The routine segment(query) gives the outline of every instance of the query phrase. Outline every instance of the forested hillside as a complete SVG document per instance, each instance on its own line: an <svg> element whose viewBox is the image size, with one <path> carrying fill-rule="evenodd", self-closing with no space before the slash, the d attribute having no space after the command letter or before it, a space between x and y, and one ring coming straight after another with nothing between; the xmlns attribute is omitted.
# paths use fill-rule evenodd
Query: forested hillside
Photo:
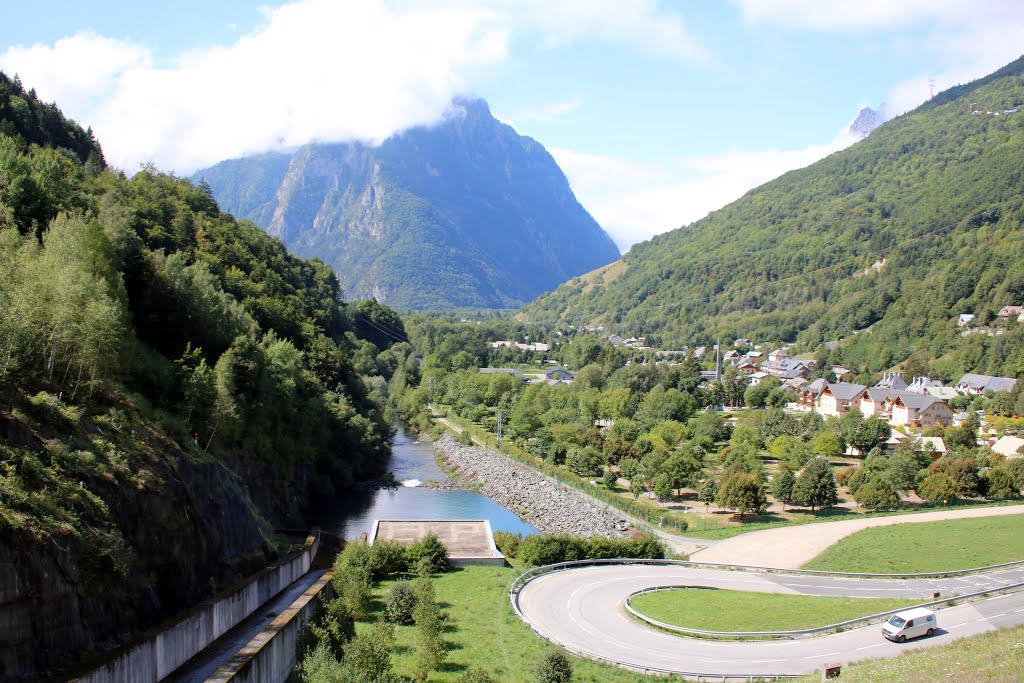
<svg viewBox="0 0 1024 683"><path fill-rule="evenodd" d="M75 654L106 646L207 596L218 587L263 565L281 550L272 535L274 526L299 526L312 498L377 474L384 466L390 432L379 390L395 368L378 358L402 331L398 316L370 301L352 307L342 302L337 278L325 263L296 258L254 225L221 212L207 188L146 167L130 178L107 167L92 135L0 73L0 567L0 679L53 670ZM359 334L384 326L390 332L368 341Z"/></svg>
<svg viewBox="0 0 1024 683"><path fill-rule="evenodd" d="M569 282L524 308L525 321L600 324L628 336L641 336L663 348L744 337L760 342L798 341L808 351L824 341L844 339L840 355L833 359L873 373L918 354L931 362L930 372L948 380L967 370L1014 376L1024 372L1021 333L1012 323L1007 334L962 336L956 320L961 313L976 313L978 326L989 324L1003 305L1024 305L1024 236L1021 207L1024 189L1024 69L1023 58L981 80L943 92L923 106L876 129L868 138L807 168L790 172L697 222L637 245L615 266Z"/></svg>
<svg viewBox="0 0 1024 683"><path fill-rule="evenodd" d="M234 214L251 219L299 254L320 257L335 269L346 292L357 297L372 297L391 306L420 309L515 308L573 276L614 261L620 255L613 242L576 199L563 173L543 146L495 119L483 100L457 100L443 121L434 126L420 126L392 136L375 148L362 143L308 144L291 154L273 153L226 161L194 174L211 185L219 202Z"/></svg>

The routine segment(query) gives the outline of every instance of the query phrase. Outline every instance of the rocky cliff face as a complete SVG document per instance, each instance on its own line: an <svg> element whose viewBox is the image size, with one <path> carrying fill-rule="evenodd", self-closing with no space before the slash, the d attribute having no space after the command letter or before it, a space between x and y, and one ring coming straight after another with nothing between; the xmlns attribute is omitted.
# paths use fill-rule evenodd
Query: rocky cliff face
<svg viewBox="0 0 1024 683"><path fill-rule="evenodd" d="M885 122L886 118L881 106L878 111L868 107L865 107L859 111L857 116L849 129L850 133L857 136L861 139L865 138L876 128Z"/></svg>
<svg viewBox="0 0 1024 683"><path fill-rule="evenodd" d="M133 634L164 620L209 596L217 587L258 570L266 564L265 547L269 527L259 516L243 482L219 463L198 461L152 432L142 437L152 446L131 454L130 472L112 468L104 479L89 477L85 484L101 498L123 541L125 566L111 560L109 548L58 531L48 534L4 527L3 509L0 504L0 631L0 681L48 677L85 653L110 649ZM35 452L46 447L47 438L17 420L0 415L0 440Z"/></svg>
<svg viewBox="0 0 1024 683"><path fill-rule="evenodd" d="M375 148L357 143L306 145L292 154L274 153L220 163L195 175L209 184L222 208L259 224L300 255L320 257L335 269L349 298L374 297L393 306L415 308L516 306L570 278L616 260L619 254L611 239L575 199L563 173L542 145L494 119L483 100L455 101L441 124L404 131Z"/></svg>

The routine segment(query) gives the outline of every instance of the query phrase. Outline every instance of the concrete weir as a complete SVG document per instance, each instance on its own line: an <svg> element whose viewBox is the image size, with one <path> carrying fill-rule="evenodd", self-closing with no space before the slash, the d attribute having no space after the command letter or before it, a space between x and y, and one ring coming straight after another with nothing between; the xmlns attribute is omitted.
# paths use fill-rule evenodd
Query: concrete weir
<svg viewBox="0 0 1024 683"><path fill-rule="evenodd" d="M374 524L368 539L370 544L378 540L393 541L405 546L409 545L423 538L429 533L433 533L448 550L450 564L457 566L483 565L488 566L505 566L505 556L497 550L489 520L375 520Z"/></svg>

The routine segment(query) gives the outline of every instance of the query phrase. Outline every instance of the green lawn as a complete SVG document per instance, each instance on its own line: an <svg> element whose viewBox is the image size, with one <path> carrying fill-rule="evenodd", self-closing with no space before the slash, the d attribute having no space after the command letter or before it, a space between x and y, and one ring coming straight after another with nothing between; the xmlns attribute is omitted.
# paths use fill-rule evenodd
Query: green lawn
<svg viewBox="0 0 1024 683"><path fill-rule="evenodd" d="M794 630L819 627L917 604L920 600L875 599L813 596L710 589L681 589L643 594L630 601L633 608L648 617L664 623L695 629L719 631L759 631Z"/></svg>
<svg viewBox="0 0 1024 683"><path fill-rule="evenodd" d="M553 646L534 634L512 611L508 597L508 588L524 568L467 567L434 577L437 600L449 617L445 635L449 652L443 671L432 673L428 680L435 683L456 681L466 669L481 667L502 683L533 683L533 669L540 656ZM642 675L600 665L589 660L573 658L574 683L650 683L650 679ZM415 664L415 626L396 626L397 653L393 657L396 673L412 676ZM382 603L390 582L383 582L375 591L374 618L381 613ZM369 623L359 623L357 629L370 628Z"/></svg>
<svg viewBox="0 0 1024 683"><path fill-rule="evenodd" d="M967 638L939 647L909 651L895 658L878 659L843 667L839 683L933 683L937 681L972 683L1015 683L1021 681L1024 670L1024 627L1020 626ZM792 680L792 683L820 683L822 679L820 672Z"/></svg>
<svg viewBox="0 0 1024 683"><path fill-rule="evenodd" d="M907 573L954 570L997 564L1024 558L1024 515L1005 516L897 525L867 529L841 540L805 565L804 569L883 573Z"/></svg>

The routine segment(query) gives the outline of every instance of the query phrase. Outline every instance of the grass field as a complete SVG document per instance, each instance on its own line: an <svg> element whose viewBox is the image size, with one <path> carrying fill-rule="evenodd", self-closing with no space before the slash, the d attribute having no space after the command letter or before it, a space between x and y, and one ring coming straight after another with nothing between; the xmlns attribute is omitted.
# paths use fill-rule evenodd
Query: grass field
<svg viewBox="0 0 1024 683"><path fill-rule="evenodd" d="M825 626L856 618L896 609L920 602L913 600L853 598L814 596L708 589L680 589L639 595L631 601L631 606L643 615L664 623L695 629L718 631L770 631L795 630Z"/></svg>
<svg viewBox="0 0 1024 683"><path fill-rule="evenodd" d="M933 683L939 681L954 683L1016 683L1024 679L1024 627L1015 627L960 640L940 647L909 651L895 658L879 659L844 667L840 678L834 679L842 683ZM820 683L822 678L819 672L796 679L791 679L791 683Z"/></svg>
<svg viewBox="0 0 1024 683"><path fill-rule="evenodd" d="M466 669L481 667L502 683L534 683L533 668L543 653L554 647L537 636L515 616L510 606L507 591L513 580L524 570L520 568L468 567L434 577L436 595L443 611L449 615L444 636L450 650L443 671L431 673L428 681L438 683L456 681ZM574 683L649 683L651 679L639 674L597 664L588 660L573 658ZM398 626L396 630L397 653L392 657L396 672L410 677L414 670L416 641L415 626ZM391 582L383 582L375 591L373 619L381 614L383 598ZM369 623L359 623L357 629L370 628Z"/></svg>
<svg viewBox="0 0 1024 683"><path fill-rule="evenodd" d="M884 573L907 573L956 570L991 565L1024 558L1024 514L993 517L896 525L867 529L847 537L829 548L804 566L805 569Z"/></svg>

